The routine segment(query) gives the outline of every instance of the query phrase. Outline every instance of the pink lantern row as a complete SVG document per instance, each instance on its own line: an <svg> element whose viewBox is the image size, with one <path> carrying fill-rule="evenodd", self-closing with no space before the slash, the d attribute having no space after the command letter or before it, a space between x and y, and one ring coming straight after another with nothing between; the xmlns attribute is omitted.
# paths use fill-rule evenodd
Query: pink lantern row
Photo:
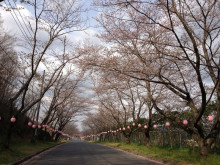
<svg viewBox="0 0 220 165"><path fill-rule="evenodd" d="M122 130L125 131L126 129L125 127L121 128L120 128L115 131L109 130L111 131L103 132L102 131L102 135L104 133L114 133L118 132ZM144 125L144 128L147 129L148 128L147 125ZM129 126L127 126L127 129L130 129L132 128ZM138 124L138 127L141 128L141 124ZM134 124L133 125L134 127Z"/></svg>
<svg viewBox="0 0 220 165"><path fill-rule="evenodd" d="M36 127L36 125L31 123L32 122L28 122L28 126L33 128L34 130ZM41 125L38 125L37 128L40 129L41 127Z"/></svg>
<svg viewBox="0 0 220 165"><path fill-rule="evenodd" d="M113 131L111 130L104 133L108 133L112 132L114 132L112 133L117 132L122 130L125 131L126 129L124 126L123 128L119 128L117 131ZM165 124L168 128L170 126L170 122L167 121ZM188 124L188 121L187 120L183 120L183 124L186 125ZM154 123L153 128L156 129L157 127L156 123L155 125ZM146 125L144 125L144 129L147 129L149 127ZM140 124L138 124L138 128L141 128L142 125ZM131 129L130 126L127 126L127 129ZM135 123L133 123L132 126L135 126ZM101 134L103 134L102 132Z"/></svg>
<svg viewBox="0 0 220 165"><path fill-rule="evenodd" d="M51 129L51 131L56 132L58 132L58 130L53 130L55 129L50 128L50 126L46 125L41 125L43 126L39 125L38 126L37 125L38 129L42 128L42 127L47 129ZM28 126L34 128L36 128L36 125L31 123L32 122L28 122ZM60 131L59 133L61 133Z"/></svg>
<svg viewBox="0 0 220 165"><path fill-rule="evenodd" d="M114 133L122 130L125 131L126 129L124 126L123 128L119 128L117 131L113 131L111 130L106 132L102 132L102 133L96 135L96 136L100 136L102 134L106 134L112 132ZM209 115L208 118L209 122L212 122L213 120L213 119L212 115ZM184 126L188 125L188 122L185 118L183 121L183 125L186 125ZM170 122L167 121L165 124L168 128L170 126ZM155 125L154 123L153 128L156 129L157 127L156 123ZM144 129L146 129L149 127L146 125L144 125ZM138 127L141 128L141 124L138 124ZM135 123L132 123L132 126L135 126ZM127 126L127 129L130 129L130 126ZM95 136L93 135L89 135L91 136L86 136L88 137ZM81 137L82 139L86 137Z"/></svg>
<svg viewBox="0 0 220 165"><path fill-rule="evenodd" d="M126 129L125 127L121 128L123 129L119 128L119 131L123 130L124 132ZM141 128L143 126L140 124L138 124L138 128ZM153 128L156 129L157 127L156 123L155 125L154 123ZM147 129L149 127L146 125L144 125L144 129ZM168 126L171 124L168 122L165 124ZM130 126L127 126L127 129L132 129L130 127ZM135 126L134 122L132 125Z"/></svg>
<svg viewBox="0 0 220 165"><path fill-rule="evenodd" d="M208 121L211 122L213 121L213 116L211 115L208 116ZM188 125L188 121L185 119L184 118L183 123L184 125ZM170 122L166 122L165 124L168 128L170 126ZM154 123L153 128L155 128L156 130L157 126L156 123L155 125ZM144 128L147 129L148 128L147 125L144 125ZM138 127L141 128L141 124L138 124ZM135 123L132 123L132 126L135 126ZM130 129L130 126L127 126L128 129ZM125 127L122 129L125 130ZM121 130L121 128L118 129Z"/></svg>
<svg viewBox="0 0 220 165"><path fill-rule="evenodd" d="M53 132L58 132L64 135L65 136L69 137L70 139L71 137L71 136L67 134L64 134L63 132L56 130L52 129ZM31 128L36 128L36 126L37 125L30 123L32 122L28 122L28 126L33 127ZM9 120L13 123L16 122L16 119L13 115L12 118ZM49 129L51 127L47 125L43 125L43 128L45 128ZM39 125L37 126L39 130L41 127L41 125ZM0 119L1 121L1 117L0 115Z"/></svg>

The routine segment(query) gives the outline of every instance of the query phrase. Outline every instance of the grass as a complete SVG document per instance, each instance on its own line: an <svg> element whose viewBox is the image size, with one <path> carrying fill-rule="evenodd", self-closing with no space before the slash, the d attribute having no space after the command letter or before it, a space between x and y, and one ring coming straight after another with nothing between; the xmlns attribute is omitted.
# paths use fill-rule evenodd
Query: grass
<svg viewBox="0 0 220 165"><path fill-rule="evenodd" d="M104 142L99 143L102 144L113 147L119 148L123 150L127 151L140 155L159 161L169 164L179 164L183 165L187 164L204 165L220 165L220 154L214 153L210 153L208 157L205 159L201 159L199 155L198 151L192 151L191 149L187 148L181 148L183 149L177 148L162 147L154 146L148 148L144 145L134 144L116 143Z"/></svg>
<svg viewBox="0 0 220 165"><path fill-rule="evenodd" d="M44 149L55 145L61 142L37 142L33 144L33 143L22 141L18 141L16 142L12 142L11 145L10 150L6 150L1 148L0 151L0 164L2 165L6 165L11 164L24 158L35 153L40 151Z"/></svg>

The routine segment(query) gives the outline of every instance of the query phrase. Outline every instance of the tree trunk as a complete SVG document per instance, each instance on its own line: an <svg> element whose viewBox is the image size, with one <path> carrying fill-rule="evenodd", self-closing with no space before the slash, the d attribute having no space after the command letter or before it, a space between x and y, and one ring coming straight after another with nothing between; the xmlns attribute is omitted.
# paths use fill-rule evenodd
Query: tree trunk
<svg viewBox="0 0 220 165"><path fill-rule="evenodd" d="M6 129L6 133L3 146L5 149L10 149L10 144L11 138L12 128L13 124L12 126L13 123L9 123L8 129L7 127Z"/></svg>
<svg viewBox="0 0 220 165"><path fill-rule="evenodd" d="M151 146L150 143L150 136L149 129L148 129L146 130L145 131L145 139L146 147L150 147Z"/></svg>
<svg viewBox="0 0 220 165"><path fill-rule="evenodd" d="M55 140L55 137L56 133L52 132L51 139L54 140Z"/></svg>
<svg viewBox="0 0 220 165"><path fill-rule="evenodd" d="M208 139L204 139L200 137L198 136L200 135L195 134L197 135L193 135L193 139L197 142L200 155L201 158L205 158L207 157L211 150L211 144L208 143Z"/></svg>
<svg viewBox="0 0 220 165"><path fill-rule="evenodd" d="M208 155L211 149L211 146L207 144L205 140L201 140L199 141L198 142L198 146L201 159L202 158L206 158Z"/></svg>
<svg viewBox="0 0 220 165"><path fill-rule="evenodd" d="M60 136L60 134L56 134L55 141L58 141L58 139Z"/></svg>
<svg viewBox="0 0 220 165"><path fill-rule="evenodd" d="M99 140L99 142L102 142L102 139L103 135L101 133Z"/></svg>
<svg viewBox="0 0 220 165"><path fill-rule="evenodd" d="M14 123L11 123L10 120L11 116L12 118L13 112L13 102L11 101L9 101L9 110L8 108L9 113L7 117L6 118L6 130L3 146L4 149L9 149L10 147L11 136L12 132L12 128Z"/></svg>
<svg viewBox="0 0 220 165"><path fill-rule="evenodd" d="M116 135L113 135L113 140L115 144L116 141Z"/></svg>
<svg viewBox="0 0 220 165"><path fill-rule="evenodd" d="M38 128L37 129L38 126L38 124L34 130L33 128L33 135L32 133L31 143L34 143L32 144L36 143L37 139L37 133L36 132Z"/></svg>
<svg viewBox="0 0 220 165"><path fill-rule="evenodd" d="M130 136L126 136L125 139L126 137L126 144L130 144Z"/></svg>

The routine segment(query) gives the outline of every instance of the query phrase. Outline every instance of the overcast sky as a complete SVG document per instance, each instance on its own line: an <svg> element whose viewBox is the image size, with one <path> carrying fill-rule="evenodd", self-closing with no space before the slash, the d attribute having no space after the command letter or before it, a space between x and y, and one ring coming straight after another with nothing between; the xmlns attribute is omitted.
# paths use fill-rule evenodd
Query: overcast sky
<svg viewBox="0 0 220 165"><path fill-rule="evenodd" d="M23 25L23 30L25 30L25 33L29 34L29 31L28 31L24 22L24 21L28 20L28 17L32 16L33 12L31 9L26 7L18 2L14 3L14 1L13 0L2 2L1 3L0 11L3 22L4 20L3 26L5 30L9 33L14 36L18 36L18 37L22 36L21 29L21 25L22 27ZM88 12L84 13L83 16L84 17L88 17L88 21L87 23L89 27L84 31L78 32L73 33L71 39L75 41L82 41L82 40L90 38L92 41L97 42L97 38L96 40L93 36L95 35L96 31L97 30L93 27L96 25L96 21L92 18L96 17L97 13L91 5L90 7L92 0L86 0L83 2L82 0L83 5L89 9ZM10 6L10 5L14 7L16 4L19 9L19 13L18 10L10 10L12 11L6 10L8 6L9 8ZM22 24L22 25L19 24L18 21L14 21L17 20L19 19ZM19 27L20 25L20 29Z"/></svg>

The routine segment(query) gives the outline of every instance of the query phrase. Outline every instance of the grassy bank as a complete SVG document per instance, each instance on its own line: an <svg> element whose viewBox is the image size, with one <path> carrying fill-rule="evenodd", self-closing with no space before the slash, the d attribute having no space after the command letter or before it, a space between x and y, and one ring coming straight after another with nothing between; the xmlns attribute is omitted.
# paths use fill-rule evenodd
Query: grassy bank
<svg viewBox="0 0 220 165"><path fill-rule="evenodd" d="M44 149L55 145L60 143L62 142L37 142L33 144L28 141L18 141L16 142L12 142L11 145L11 149L9 150L7 150L0 148L0 164L2 165L6 165L11 164L24 158L35 153L40 151Z"/></svg>
<svg viewBox="0 0 220 165"><path fill-rule="evenodd" d="M161 147L153 146L150 148L146 148L145 145L133 144L127 145L129 144L119 143L115 143L103 142L99 144L101 144L122 149L123 150L127 151L140 155L156 160L169 164L186 164L205 165L220 165L220 154L215 153L211 153L206 159L200 159L200 157L198 151L192 151L191 149L185 148L179 149L181 148L174 148L172 149L168 147Z"/></svg>

